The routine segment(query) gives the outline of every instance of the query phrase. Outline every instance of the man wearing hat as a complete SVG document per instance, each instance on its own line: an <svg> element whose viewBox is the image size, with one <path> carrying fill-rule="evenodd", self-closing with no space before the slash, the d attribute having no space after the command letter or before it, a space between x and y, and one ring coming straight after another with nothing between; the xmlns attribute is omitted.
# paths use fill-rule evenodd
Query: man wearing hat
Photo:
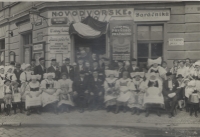
<svg viewBox="0 0 200 137"><path fill-rule="evenodd" d="M34 72L35 75L38 75L36 74L41 75L41 79L39 80L40 82L43 78L43 74L46 73L46 70L44 66L45 62L44 58L40 58L39 61L39 65L35 67Z"/></svg>
<svg viewBox="0 0 200 137"><path fill-rule="evenodd" d="M36 61L37 60L33 59L31 61L31 71L34 71L34 69L36 66Z"/></svg>
<svg viewBox="0 0 200 137"><path fill-rule="evenodd" d="M56 59L52 59L51 62L51 66L47 69L47 73L55 73L55 78L53 79L58 80L60 79L60 72L57 68L56 61Z"/></svg>
<svg viewBox="0 0 200 137"><path fill-rule="evenodd" d="M79 109L79 112L82 113L84 112L84 108L87 106L89 99L89 93L88 89L89 85L88 80L85 76L85 72L82 70L81 69L79 77L76 77L73 83L73 89L75 97L75 100L74 100Z"/></svg>
<svg viewBox="0 0 200 137"><path fill-rule="evenodd" d="M178 98L178 89L176 89L180 86L179 85L178 81L173 79L173 76L171 72L167 72L166 74L167 78L168 79L164 81L163 84L163 94L166 108L169 114L169 118L172 118L170 117L174 116L174 111L177 104Z"/></svg>
<svg viewBox="0 0 200 137"><path fill-rule="evenodd" d="M65 66L64 64L61 68L61 73L66 73L67 78L70 78L73 82L74 78L74 67L70 65L70 60L71 59L67 58L65 60Z"/></svg>

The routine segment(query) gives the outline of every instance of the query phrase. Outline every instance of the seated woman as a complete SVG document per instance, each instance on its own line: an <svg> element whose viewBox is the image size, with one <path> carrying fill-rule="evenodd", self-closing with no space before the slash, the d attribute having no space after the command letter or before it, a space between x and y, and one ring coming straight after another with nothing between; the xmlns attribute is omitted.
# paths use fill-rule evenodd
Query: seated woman
<svg viewBox="0 0 200 137"><path fill-rule="evenodd" d="M44 76L44 80L41 81L41 83L40 87L42 91L42 103L43 107L47 106L48 105L52 107L53 107L54 113L57 114L57 106L59 99L59 95L60 91L58 82L53 80L54 76L55 78L55 73L45 73Z"/></svg>
<svg viewBox="0 0 200 137"><path fill-rule="evenodd" d="M153 72L158 74L160 79L163 81L166 79L166 75L165 75L167 72L164 68L160 66L162 61L161 57L158 58L154 60L150 59L148 59L148 66L150 67L148 71L148 75L149 74Z"/></svg>
<svg viewBox="0 0 200 137"><path fill-rule="evenodd" d="M142 103L143 105L144 92L145 94L144 83L143 79L144 75L144 72L132 72L131 75L132 79L133 78L131 82L131 90L133 91L130 99L128 102L128 107L132 109L132 115L136 113L136 111L138 116L140 114L140 110L144 109L143 108Z"/></svg>
<svg viewBox="0 0 200 137"><path fill-rule="evenodd" d="M131 80L132 79L128 78L129 73L126 71L124 71L122 77L123 78L119 78L121 79L117 80L116 84L116 88L117 88L119 92L119 96L117 98L117 105L115 113L118 113L119 111L119 106L122 105L123 107L123 109L124 113L125 113L127 109L127 105L128 101L130 98L132 94L131 95L130 83L131 85Z"/></svg>
<svg viewBox="0 0 200 137"><path fill-rule="evenodd" d="M62 73L62 75L61 73L62 79L61 79L57 82L61 85L60 86L61 91L59 95L59 100L58 107L61 108L61 112L63 112L65 109L69 114L70 110L70 107L73 106L74 106L73 99L72 85L73 83L68 77L67 79L67 75L66 73Z"/></svg>
<svg viewBox="0 0 200 137"><path fill-rule="evenodd" d="M157 115L160 116L160 109L163 108L164 108L164 99L162 93L162 83L160 79L158 78L158 74L157 74L153 72L151 73L147 75L146 74L147 79L145 83L146 92L144 96L144 100L143 104L146 109L146 117L150 116L149 115L149 110L153 110L153 109L157 110Z"/></svg>
<svg viewBox="0 0 200 137"><path fill-rule="evenodd" d="M34 108L36 109L38 114L40 114L40 106L42 105L41 98L41 94L42 92L40 88L40 83L36 80L38 80L42 77L39 75L31 75L31 80L26 87L26 103L25 101L27 111L27 115L30 115L31 114L31 110Z"/></svg>
<svg viewBox="0 0 200 137"><path fill-rule="evenodd" d="M118 95L118 93L115 86L116 85L116 81L118 80L117 76L118 78L118 72L113 70L105 70L105 73L107 77L104 82L104 86L105 92L104 99L105 105L107 109L107 112L110 112L116 104L116 100Z"/></svg>

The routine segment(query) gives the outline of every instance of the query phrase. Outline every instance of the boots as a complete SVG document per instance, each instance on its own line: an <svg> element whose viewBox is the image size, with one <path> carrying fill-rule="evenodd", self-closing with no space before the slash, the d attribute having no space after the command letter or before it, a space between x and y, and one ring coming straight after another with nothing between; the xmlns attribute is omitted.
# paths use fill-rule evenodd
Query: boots
<svg viewBox="0 0 200 137"><path fill-rule="evenodd" d="M57 103L54 103L53 107L54 109L54 113L57 114L58 114L57 109Z"/></svg>
<svg viewBox="0 0 200 137"><path fill-rule="evenodd" d="M31 115L31 111L30 108L27 108L27 116Z"/></svg>
<svg viewBox="0 0 200 137"><path fill-rule="evenodd" d="M107 108L107 112L110 112L111 111L111 107L109 105Z"/></svg>
<svg viewBox="0 0 200 137"><path fill-rule="evenodd" d="M136 112L136 108L133 108L132 111L131 115L132 114L133 116Z"/></svg>
<svg viewBox="0 0 200 137"><path fill-rule="evenodd" d="M5 105L7 106L6 111L6 116L10 115L10 110L11 106L9 104Z"/></svg>

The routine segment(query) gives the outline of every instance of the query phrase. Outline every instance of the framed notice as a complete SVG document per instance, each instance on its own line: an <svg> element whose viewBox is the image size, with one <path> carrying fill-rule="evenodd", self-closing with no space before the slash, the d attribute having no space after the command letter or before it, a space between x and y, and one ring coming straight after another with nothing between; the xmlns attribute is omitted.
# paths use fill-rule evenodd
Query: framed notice
<svg viewBox="0 0 200 137"><path fill-rule="evenodd" d="M112 20L114 21L110 21L110 30L111 46L112 59L115 60L130 60L132 56L132 51L131 53L132 47L132 43L133 21L131 20Z"/></svg>

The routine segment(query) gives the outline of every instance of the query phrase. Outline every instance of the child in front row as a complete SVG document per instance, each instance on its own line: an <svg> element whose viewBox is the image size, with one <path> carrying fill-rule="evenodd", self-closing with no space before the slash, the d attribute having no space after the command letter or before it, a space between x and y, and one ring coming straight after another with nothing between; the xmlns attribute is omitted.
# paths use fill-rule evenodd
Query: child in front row
<svg viewBox="0 0 200 137"><path fill-rule="evenodd" d="M10 115L11 106L12 100L12 94L11 81L7 79L7 80L4 81L4 85L3 89L4 93L4 100L6 107L6 115L5 113L6 116Z"/></svg>

